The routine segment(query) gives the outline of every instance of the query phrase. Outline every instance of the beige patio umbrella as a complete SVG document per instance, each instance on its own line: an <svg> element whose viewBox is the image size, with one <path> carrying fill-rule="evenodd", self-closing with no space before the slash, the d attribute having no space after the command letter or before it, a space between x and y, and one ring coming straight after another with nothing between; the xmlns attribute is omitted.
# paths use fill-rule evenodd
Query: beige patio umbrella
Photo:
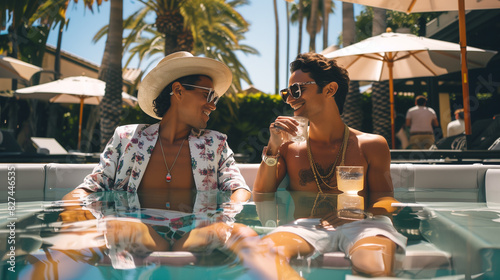
<svg viewBox="0 0 500 280"><path fill-rule="evenodd" d="M466 47L467 43L466 36L465 10L497 9L500 8L500 0L342 0L340 1L381 8L403 12L412 13L446 11L458 11L459 17L459 27L461 60L461 73L464 111L465 135L471 135L470 105L469 100L469 84Z"/></svg>
<svg viewBox="0 0 500 280"><path fill-rule="evenodd" d="M0 78L17 79L21 79L27 81L31 79L32 75L37 72L42 70L42 68L11 57L1 56L0 54Z"/></svg>
<svg viewBox="0 0 500 280"><path fill-rule="evenodd" d="M330 53L324 53L325 57L333 58L348 71L351 80L370 81L378 81L389 80L391 115L391 130L393 149L395 144L394 117L394 94L393 79L399 79L432 76L437 76L460 70L460 52L457 44L413 35L389 32L369 38L357 43ZM467 47L469 64L471 68L478 68L485 67L489 60L498 52Z"/></svg>
<svg viewBox="0 0 500 280"><path fill-rule="evenodd" d="M78 149L81 149L81 134L82 128L83 104L98 105L104 96L106 84L105 82L97 79L84 76L74 76L39 85L25 88L15 91L16 96L23 99L36 99L48 101L54 103L61 103L80 104L79 126L78 143ZM122 91L122 100L131 106L135 106L137 103L137 98L130 95Z"/></svg>

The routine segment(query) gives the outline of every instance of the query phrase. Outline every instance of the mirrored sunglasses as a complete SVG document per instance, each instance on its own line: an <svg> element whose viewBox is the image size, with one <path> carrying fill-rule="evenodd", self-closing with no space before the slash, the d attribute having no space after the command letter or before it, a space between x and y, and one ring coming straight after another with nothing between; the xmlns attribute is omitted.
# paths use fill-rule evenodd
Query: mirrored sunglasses
<svg viewBox="0 0 500 280"><path fill-rule="evenodd" d="M302 96L301 86L305 85L316 84L315 82L311 81L309 82L295 83L290 86L287 88L280 90L280 94L284 102L286 102L289 95L296 99L300 98L301 94Z"/></svg>
<svg viewBox="0 0 500 280"><path fill-rule="evenodd" d="M195 85L187 84L181 84L184 86L202 89L208 91L207 98L207 103L208 103L214 102L215 106L217 104L220 98L215 92L216 91L212 88L209 88Z"/></svg>

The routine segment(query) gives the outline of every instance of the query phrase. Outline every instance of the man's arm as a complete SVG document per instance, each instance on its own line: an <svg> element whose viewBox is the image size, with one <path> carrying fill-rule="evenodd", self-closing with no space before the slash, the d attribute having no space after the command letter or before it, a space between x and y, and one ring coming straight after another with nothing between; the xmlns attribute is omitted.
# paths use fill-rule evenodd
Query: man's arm
<svg viewBox="0 0 500 280"><path fill-rule="evenodd" d="M265 155L271 157L277 157L278 163L273 165L268 164L262 161L259 168L254 185L253 191L262 193L271 192L275 192L279 184L285 176L286 172L286 163L284 159L284 150L282 144L287 141L289 135L296 135L298 122L290 117L280 116L269 126L270 136L267 147L264 151Z"/></svg>
<svg viewBox="0 0 500 280"><path fill-rule="evenodd" d="M396 210L391 204L398 201L394 197L393 186L390 171L390 164L391 160L389 147L385 139L381 136L376 135L364 144L363 150L366 156L368 164L367 172L368 196L368 211L375 215L382 215L391 213Z"/></svg>
<svg viewBox="0 0 500 280"><path fill-rule="evenodd" d="M90 194L91 192L85 189L75 189L63 196L62 200L64 201L64 210L59 215L60 220L64 222L70 223L71 222L88 220L95 219L94 215L90 211L82 209L81 203L81 198L86 196Z"/></svg>
<svg viewBox="0 0 500 280"><path fill-rule="evenodd" d="M246 189L238 189L234 191L233 191L230 198L231 202L235 202L236 203L241 202L245 202L249 200L251 196L251 192Z"/></svg>
<svg viewBox="0 0 500 280"><path fill-rule="evenodd" d="M253 191L259 193L264 193L275 192L278 186L283 179L286 173L286 164L282 156L278 156L278 162L275 166L270 166L263 161L261 163L258 170L254 184ZM271 150L268 145L267 155L271 156L275 156L278 154L277 150L273 149Z"/></svg>
<svg viewBox="0 0 500 280"><path fill-rule="evenodd" d="M405 123L406 127L410 128L411 126L411 119L410 118L406 118L406 122Z"/></svg>
<svg viewBox="0 0 500 280"><path fill-rule="evenodd" d="M432 123L433 127L438 127L439 125L438 121L436 117L435 117L432 119Z"/></svg>
<svg viewBox="0 0 500 280"><path fill-rule="evenodd" d="M225 135L223 141L219 145L218 151L220 151L220 159L218 165L217 179L219 183L218 188L220 190L227 191L232 190L231 198L231 202L237 203L244 202L248 201L251 196L251 192L245 180L236 164L234 157L234 155L227 142Z"/></svg>

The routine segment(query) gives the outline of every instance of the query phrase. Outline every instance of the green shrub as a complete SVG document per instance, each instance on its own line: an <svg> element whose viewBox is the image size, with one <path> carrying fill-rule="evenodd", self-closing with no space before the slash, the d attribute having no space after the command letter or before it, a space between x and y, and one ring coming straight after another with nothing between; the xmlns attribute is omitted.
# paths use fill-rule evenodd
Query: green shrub
<svg viewBox="0 0 500 280"><path fill-rule="evenodd" d="M239 93L235 98L227 96L222 99L217 106L217 110L212 113L209 121L208 128L219 131L228 135L228 142L232 150L236 153L242 154L246 156L245 161L257 163L261 160L260 155L263 147L267 145L269 134L269 126L279 115L292 115L293 112L289 106L284 103L279 95L271 95L263 93L249 94L243 94Z"/></svg>

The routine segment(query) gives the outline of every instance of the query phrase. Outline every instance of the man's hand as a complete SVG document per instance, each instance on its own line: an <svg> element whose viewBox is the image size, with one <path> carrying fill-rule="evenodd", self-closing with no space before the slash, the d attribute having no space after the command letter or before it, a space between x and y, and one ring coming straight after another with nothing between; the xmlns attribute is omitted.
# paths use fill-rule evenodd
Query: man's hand
<svg viewBox="0 0 500 280"><path fill-rule="evenodd" d="M252 193L245 189L238 189L234 191L233 191L231 195L230 199L232 203L236 203L247 202L250 198Z"/></svg>
<svg viewBox="0 0 500 280"><path fill-rule="evenodd" d="M293 135L294 137L297 133L299 124L296 120L291 117L284 116L280 116L272 123L271 123L269 128L270 132L270 137L268 145L268 151L273 152L273 154L277 154L277 149L288 139L288 135Z"/></svg>
<svg viewBox="0 0 500 280"><path fill-rule="evenodd" d="M83 189L75 189L64 196L62 200L64 201L64 211L59 214L59 220L65 223L69 223L73 222L80 221L90 220L95 218L90 211L82 209L81 201L82 197L89 195L89 193Z"/></svg>
<svg viewBox="0 0 500 280"><path fill-rule="evenodd" d="M174 242L173 249L175 251L190 251L194 252L201 251L206 251L212 249L223 247L227 240L231 234L232 228L224 222L217 222L215 223L201 226L194 229L185 235L175 243Z"/></svg>
<svg viewBox="0 0 500 280"><path fill-rule="evenodd" d="M84 210L80 208L81 209L66 210L60 213L59 216L59 220L65 223L70 223L80 221L84 221L88 220L95 219L95 218L90 211L86 210Z"/></svg>
<svg viewBox="0 0 500 280"><path fill-rule="evenodd" d="M121 249L124 249L132 253L140 255L144 255L152 251L165 251L169 249L169 243L164 239L149 225L143 223L139 220L131 219L126 220L124 219L117 219L115 220L111 219L106 221L106 229L104 234L106 238L106 244L108 248L117 247Z"/></svg>

